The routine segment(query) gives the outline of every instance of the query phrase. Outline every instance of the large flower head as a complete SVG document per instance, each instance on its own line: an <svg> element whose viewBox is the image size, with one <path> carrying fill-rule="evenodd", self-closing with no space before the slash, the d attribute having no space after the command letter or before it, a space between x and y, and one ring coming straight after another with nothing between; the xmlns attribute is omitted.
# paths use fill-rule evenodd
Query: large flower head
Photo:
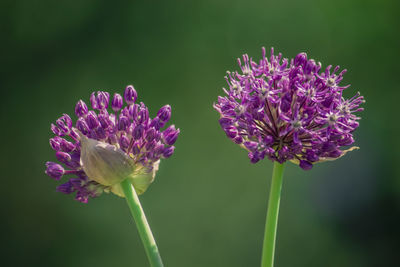
<svg viewBox="0 0 400 267"><path fill-rule="evenodd" d="M214 104L214 108L219 112L221 117L219 122L228 137L248 150L248 156L253 164L266 157L280 163L290 160L304 169L311 169L314 163L339 158L347 152L356 148L342 149L354 143L352 132L359 126L359 118L355 113L364 109L358 106L365 101L359 93L349 99L343 98L343 91L350 86L340 85L346 70L339 71L339 65L334 68L330 65L321 72L321 64L307 58L306 53L300 53L293 59L282 58L282 54L275 55L272 48L269 60L266 56L265 48L262 48L262 59L257 63L247 55L243 55L243 62L238 59L241 72L228 72L226 78L229 88L224 90L226 96L218 97L218 103Z"/></svg>
<svg viewBox="0 0 400 267"><path fill-rule="evenodd" d="M47 162L46 174L59 181L64 175L72 176L67 182L58 186L57 191L69 194L76 192L76 200L86 203L90 197L96 197L105 192L112 192L120 196L124 196L119 183L128 178L133 185L138 194L143 193L154 179L161 158L168 158L174 153L174 144L179 134L179 130L173 124L162 131L171 116L171 108L168 104L160 109L155 118L151 119L147 107L141 102L136 104L137 92L132 85L126 87L123 97L116 93L113 97L110 105L110 96L108 92L97 91L91 94L90 100L93 110L89 110L86 104L81 100L76 104L75 113L78 118L74 124L69 115L65 114L55 121L57 122L51 125L51 130L56 136L50 139L50 145L56 151L55 155L59 163ZM127 105L124 107L123 98Z"/></svg>

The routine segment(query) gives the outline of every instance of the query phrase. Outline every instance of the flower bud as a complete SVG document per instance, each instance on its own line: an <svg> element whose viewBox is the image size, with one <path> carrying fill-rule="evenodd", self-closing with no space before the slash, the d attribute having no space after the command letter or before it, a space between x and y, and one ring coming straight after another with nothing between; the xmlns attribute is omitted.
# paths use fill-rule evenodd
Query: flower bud
<svg viewBox="0 0 400 267"><path fill-rule="evenodd" d="M335 143L331 142L326 142L324 143L323 144L321 150L321 151L326 152L331 152L335 150L336 150L337 146Z"/></svg>
<svg viewBox="0 0 400 267"><path fill-rule="evenodd" d="M66 124L68 128L71 128L72 126L72 120L68 114L63 114L63 116L61 118Z"/></svg>
<svg viewBox="0 0 400 267"><path fill-rule="evenodd" d="M112 121L111 123L110 117L106 109L105 111L104 109L103 113L98 115L98 119L102 128L105 129L109 129L107 128L111 127Z"/></svg>
<svg viewBox="0 0 400 267"><path fill-rule="evenodd" d="M153 127L158 130L164 126L165 124L165 123L161 121L159 117L154 117L156 118L152 119L149 125L149 127Z"/></svg>
<svg viewBox="0 0 400 267"><path fill-rule="evenodd" d="M68 135L70 133L70 129L72 126L72 121L70 117L66 114L63 114L63 116L56 120L56 125L57 123L58 128L60 131L62 136Z"/></svg>
<svg viewBox="0 0 400 267"><path fill-rule="evenodd" d="M128 109L128 114L130 118L136 118L138 113L138 108L140 107L136 104L132 104L134 105L130 105Z"/></svg>
<svg viewBox="0 0 400 267"><path fill-rule="evenodd" d="M222 128L225 128L231 126L233 122L233 119L225 117L223 117L219 119L219 122Z"/></svg>
<svg viewBox="0 0 400 267"><path fill-rule="evenodd" d="M137 98L137 93L133 86L132 85L128 85L125 90L124 95L125 100L128 105L133 105Z"/></svg>
<svg viewBox="0 0 400 267"><path fill-rule="evenodd" d="M121 135L121 136L119 140L119 144L121 148L126 149L129 147L130 142L128 138L124 135Z"/></svg>
<svg viewBox="0 0 400 267"><path fill-rule="evenodd" d="M155 155L161 155L165 149L165 146L162 144L158 143L155 148L154 151Z"/></svg>
<svg viewBox="0 0 400 267"><path fill-rule="evenodd" d="M294 61L294 65L296 66L303 65L307 60L307 54L303 52L304 53L300 53L295 57Z"/></svg>
<svg viewBox="0 0 400 267"><path fill-rule="evenodd" d="M237 144L242 144L244 140L243 139L239 134L238 136L237 136L232 140Z"/></svg>
<svg viewBox="0 0 400 267"><path fill-rule="evenodd" d="M256 163L261 159L259 158L257 153L250 152L249 151L248 156L250 159L251 163L255 164Z"/></svg>
<svg viewBox="0 0 400 267"><path fill-rule="evenodd" d="M115 93L112 101L112 108L114 112L115 112L119 111L122 108L123 104L123 100L121 95L117 93Z"/></svg>
<svg viewBox="0 0 400 267"><path fill-rule="evenodd" d="M65 152L58 151L57 153L56 151L56 158L61 162L68 166L68 167L75 168L79 166L79 164L76 160L71 157L71 155Z"/></svg>
<svg viewBox="0 0 400 267"><path fill-rule="evenodd" d="M97 140L101 140L107 138L107 134L105 130L101 127L99 127L93 131L92 132L91 134L94 134L94 137L95 135Z"/></svg>
<svg viewBox="0 0 400 267"><path fill-rule="evenodd" d="M98 105L96 96L95 92L92 92L91 96L90 97L90 101L93 109L98 109Z"/></svg>
<svg viewBox="0 0 400 267"><path fill-rule="evenodd" d="M99 91L97 94L97 101L98 109L103 110L103 109L107 109L109 104L109 94L110 93L106 92Z"/></svg>
<svg viewBox="0 0 400 267"><path fill-rule="evenodd" d="M125 131L129 125L130 124L129 119L125 116L120 116L118 124L118 129L121 131Z"/></svg>
<svg viewBox="0 0 400 267"><path fill-rule="evenodd" d="M258 143L256 142L251 141L247 141L243 143L244 145L248 150L253 152L256 151L257 147L258 147Z"/></svg>
<svg viewBox="0 0 400 267"><path fill-rule="evenodd" d="M313 165L308 161L304 160L300 160L299 166L303 169L305 170L309 170L312 169Z"/></svg>
<svg viewBox="0 0 400 267"><path fill-rule="evenodd" d="M308 75L312 73L317 65L316 64L314 60L312 58L310 61L309 59L305 65L304 69L304 73L307 75Z"/></svg>
<svg viewBox="0 0 400 267"><path fill-rule="evenodd" d="M132 151L133 155L138 155L140 152L140 148L137 142L132 146Z"/></svg>
<svg viewBox="0 0 400 267"><path fill-rule="evenodd" d="M86 115L88 112L88 108L84 101L80 100L79 100L76 105L75 108L75 114L79 117Z"/></svg>
<svg viewBox="0 0 400 267"><path fill-rule="evenodd" d="M291 102L292 100L289 95L290 94L286 94L282 99L281 103L280 108L283 112L288 112L291 106Z"/></svg>
<svg viewBox="0 0 400 267"><path fill-rule="evenodd" d="M132 135L133 133L133 138L136 140L140 140L138 139L142 138L144 131L144 127L140 124L138 125L134 128Z"/></svg>
<svg viewBox="0 0 400 267"><path fill-rule="evenodd" d="M337 158L341 156L342 155L342 151L338 149L336 149L328 153L328 157L333 158Z"/></svg>
<svg viewBox="0 0 400 267"><path fill-rule="evenodd" d="M58 136L62 136L61 130L56 126L52 123L51 126L51 130L54 134Z"/></svg>
<svg viewBox="0 0 400 267"><path fill-rule="evenodd" d="M146 141L150 142L151 141L155 138L155 134L156 132L155 128L151 127L146 133Z"/></svg>
<svg viewBox="0 0 400 267"><path fill-rule="evenodd" d="M47 162L46 165L47 169L46 169L45 173L56 180L58 180L63 176L64 172L64 168L60 165L56 163L52 162Z"/></svg>
<svg viewBox="0 0 400 267"><path fill-rule="evenodd" d="M57 153L56 151L56 158L61 162L65 164L69 164L70 160L71 162L71 158L70 154L63 152L58 151Z"/></svg>
<svg viewBox="0 0 400 267"><path fill-rule="evenodd" d="M125 107L120 111L120 115L127 116L125 117L131 118L131 116L129 114L129 107ZM114 115L113 113L112 115Z"/></svg>
<svg viewBox="0 0 400 267"><path fill-rule="evenodd" d="M59 151L61 149L60 146L61 138L57 136L55 137L50 139L50 142L49 140L51 147L54 149L52 150Z"/></svg>
<svg viewBox="0 0 400 267"><path fill-rule="evenodd" d="M75 145L72 143L64 139L60 138L61 139L60 142L60 147L63 152L70 152L74 150L75 149Z"/></svg>
<svg viewBox="0 0 400 267"><path fill-rule="evenodd" d="M306 155L306 159L310 162L316 162L320 159L319 158L313 150L307 150Z"/></svg>
<svg viewBox="0 0 400 267"><path fill-rule="evenodd" d="M91 111L89 111L89 112L86 119L87 125L88 125L90 129L94 129L100 126L100 124L97 118L97 116L95 112Z"/></svg>
<svg viewBox="0 0 400 267"><path fill-rule="evenodd" d="M57 191L65 194L69 194L75 191L76 189L74 188L72 183L68 181L69 182L59 185L56 189Z"/></svg>
<svg viewBox="0 0 400 267"><path fill-rule="evenodd" d="M168 105L163 106L159 111L158 110L157 116L162 122L166 122L170 119L171 115L171 107Z"/></svg>
<svg viewBox="0 0 400 267"><path fill-rule="evenodd" d="M173 145L175 143L180 132L180 131L178 128L176 131L174 125L173 125L168 128L168 129L163 132L163 139L165 143L169 145Z"/></svg>
<svg viewBox="0 0 400 267"><path fill-rule="evenodd" d="M350 135L348 136L347 136L337 142L342 146L348 146L354 143L354 140L352 136Z"/></svg>
<svg viewBox="0 0 400 267"><path fill-rule="evenodd" d="M272 144L273 144L274 140L273 137L272 137L268 135L266 136L265 136L263 140L264 144L268 146Z"/></svg>
<svg viewBox="0 0 400 267"><path fill-rule="evenodd" d="M174 152L175 147L173 146L169 146L171 147L167 147L163 152L163 157L165 158L169 158Z"/></svg>
<svg viewBox="0 0 400 267"><path fill-rule="evenodd" d="M156 141L154 140L150 142L148 142L146 143L145 148L147 151L151 151L155 148L156 144Z"/></svg>
<svg viewBox="0 0 400 267"><path fill-rule="evenodd" d="M89 131L89 127L86 122L83 118L79 118L77 121L76 126L79 131L83 134L86 135L88 134L90 130Z"/></svg>
<svg viewBox="0 0 400 267"><path fill-rule="evenodd" d="M238 132L236 128L232 127L228 127L224 129L224 130L226 134L229 138L235 138L238 134Z"/></svg>
<svg viewBox="0 0 400 267"><path fill-rule="evenodd" d="M137 121L139 124L143 124L143 123L147 122L147 121L149 117L149 113L147 108L145 107L141 107L138 113L137 120Z"/></svg>

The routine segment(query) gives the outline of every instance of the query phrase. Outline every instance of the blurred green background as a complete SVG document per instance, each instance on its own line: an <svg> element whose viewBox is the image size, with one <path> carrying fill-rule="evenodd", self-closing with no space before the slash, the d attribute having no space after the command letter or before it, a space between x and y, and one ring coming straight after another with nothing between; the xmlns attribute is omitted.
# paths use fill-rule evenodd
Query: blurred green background
<svg viewBox="0 0 400 267"><path fill-rule="evenodd" d="M312 0L250 1L102 1L96 0L74 1L4 1L0 2L1 51L0 82L2 95L1 114L1 177L1 263L6 266L147 266L146 256L124 200L113 195L104 195L85 204L74 201L72 197L55 192L56 182L44 174L44 162L54 159L54 154L47 141L51 137L50 124L63 113L73 114L75 104L80 98L88 102L90 93L98 89L121 93L126 85L133 84L153 116L161 105L170 104L173 109L172 122L181 129L174 156L162 162L155 182L141 198L166 266L259 266L272 164L268 160L250 165L246 152L226 138L218 123L218 115L211 106L225 85L225 70L237 70L236 58L246 53L256 59L261 58L261 46L272 47L290 58L303 50L325 66L338 64L348 69L344 82L353 84L346 92L347 98L360 91L367 100L359 129L355 132L356 144L362 148L337 161L322 164L307 172L291 164L287 164L284 181L276 254L276 266L399 266L400 232L399 104L400 4L395 0L380 1L350 0L324 1Z"/></svg>

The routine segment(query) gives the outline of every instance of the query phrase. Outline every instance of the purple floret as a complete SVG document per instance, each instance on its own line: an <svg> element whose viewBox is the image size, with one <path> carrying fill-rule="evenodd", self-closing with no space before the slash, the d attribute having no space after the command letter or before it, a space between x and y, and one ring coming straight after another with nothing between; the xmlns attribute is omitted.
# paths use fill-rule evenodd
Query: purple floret
<svg viewBox="0 0 400 267"><path fill-rule="evenodd" d="M350 99L345 99L342 95L347 86L340 85L346 70L339 71L339 65L332 70L332 66L328 66L325 71L321 71L321 64L307 58L306 53L300 53L293 59L282 58L282 54L275 55L272 48L270 59L267 58L265 48L262 48L262 59L257 63L247 55L243 55L243 62L238 59L241 72L229 72L226 78L229 88L224 90L226 96L218 96L218 102L213 106L221 115L219 122L226 135L236 143L241 145L249 151L248 155L251 162L255 163L267 157L271 160L281 163L289 160L297 163L302 168L306 170L311 169L314 163L323 159L327 160L337 158L343 155L342 147L350 145L354 142L352 132L358 127L360 118L353 113L364 110L358 106L365 102L363 96L358 93Z"/></svg>

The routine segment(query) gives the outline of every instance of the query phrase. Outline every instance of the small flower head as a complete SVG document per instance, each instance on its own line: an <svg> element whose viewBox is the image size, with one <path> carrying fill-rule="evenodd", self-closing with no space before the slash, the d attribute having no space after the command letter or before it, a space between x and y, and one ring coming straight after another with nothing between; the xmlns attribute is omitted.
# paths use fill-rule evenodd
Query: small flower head
<svg viewBox="0 0 400 267"><path fill-rule="evenodd" d="M123 107L123 99L121 95L115 93L110 104L110 94L106 92L95 92L91 94L90 100L93 110L89 110L87 106L82 100L78 101L74 111L78 118L75 124L66 113L50 126L55 136L50 141L50 146L56 151L55 155L60 164L52 162L46 162L46 174L59 181L65 175L71 176L67 182L58 186L57 191L68 194L76 192L76 200L86 203L90 197L96 197L105 192L112 192L117 195L125 197L119 185L123 180L128 179L133 185L138 194L143 193L153 181L161 158L169 158L174 152L174 144L179 134L179 129L175 129L173 125L162 131L171 116L171 106L165 106L160 109L154 119L150 119L147 107L142 103L136 103L137 94L133 86L127 86L124 95L127 106ZM107 110L110 106L112 111Z"/></svg>
<svg viewBox="0 0 400 267"><path fill-rule="evenodd" d="M353 98L345 99L342 92L350 85L344 86L340 84L346 70L339 72L339 65L332 70L332 66L328 66L325 70L321 72L321 64L307 58L306 53L301 53L291 60L283 58L281 54L275 55L272 48L270 58L266 57L265 47L263 48L262 59L257 63L247 55L243 55L243 62L238 59L241 72L229 72L225 78L230 88L223 89L226 95L218 98L218 102L213 106L221 115L219 122L228 137L247 150L251 162L255 163L267 157L271 160L281 163L289 160L297 164L303 169L307 170L311 169L314 163L338 158L357 147L344 150L340 148L351 145L354 141L352 133L358 126L359 117L354 114L364 109L358 106L366 101L358 92Z"/></svg>

